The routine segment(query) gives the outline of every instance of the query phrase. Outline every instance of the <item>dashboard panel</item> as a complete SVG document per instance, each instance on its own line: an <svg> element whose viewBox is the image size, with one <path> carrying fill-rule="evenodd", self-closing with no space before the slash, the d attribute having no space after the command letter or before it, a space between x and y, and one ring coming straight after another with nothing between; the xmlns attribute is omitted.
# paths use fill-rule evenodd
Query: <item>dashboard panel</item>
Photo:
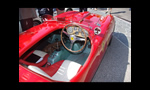
<svg viewBox="0 0 150 90"><path fill-rule="evenodd" d="M76 26L70 26L68 27L67 28L67 33L71 35L74 35L80 37L84 37L84 33L82 31L80 27ZM83 28L81 28L85 31L86 37L88 37L88 31Z"/></svg>

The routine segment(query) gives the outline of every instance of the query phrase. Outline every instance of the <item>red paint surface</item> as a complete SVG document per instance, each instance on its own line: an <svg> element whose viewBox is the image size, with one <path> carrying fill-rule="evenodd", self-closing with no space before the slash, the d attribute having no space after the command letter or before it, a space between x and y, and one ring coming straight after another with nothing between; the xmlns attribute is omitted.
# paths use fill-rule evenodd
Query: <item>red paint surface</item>
<svg viewBox="0 0 150 90"><path fill-rule="evenodd" d="M108 43L112 35L114 22L114 19L112 15L108 15L101 20L101 15L93 14L88 15L90 16L84 17L90 12L84 12L70 11L65 13L64 13L57 15L59 16L54 17L54 19L59 18L65 18L63 19L65 20L61 19L61 21L47 21L26 31L20 34L19 35L19 58L30 48L40 40L52 32L56 30L61 29L72 21L79 24L83 24L92 27L92 29L89 28L84 26L81 26L89 32L89 37L91 41L92 46L91 48L91 52L87 60L75 77L70 80L72 82L87 82L91 80L99 65L106 50L107 46ZM53 81L49 79L35 73L29 70L24 68L23 66L19 65L19 82L42 82L49 82ZM94 32L94 27L100 27L96 25L97 21L100 25L101 32L99 35L95 35ZM80 23L79 22L83 17L85 19ZM102 44L103 42L103 46Z"/></svg>

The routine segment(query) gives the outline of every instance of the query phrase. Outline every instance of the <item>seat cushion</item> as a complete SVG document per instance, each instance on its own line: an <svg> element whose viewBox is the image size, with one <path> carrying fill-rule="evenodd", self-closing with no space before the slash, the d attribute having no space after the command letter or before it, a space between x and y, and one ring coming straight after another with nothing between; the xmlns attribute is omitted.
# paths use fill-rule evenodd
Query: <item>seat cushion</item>
<svg viewBox="0 0 150 90"><path fill-rule="evenodd" d="M29 65L42 66L45 64L46 64L47 61L49 56L48 54L42 51L38 50L35 50L30 53L24 58L18 61L21 63L25 63L23 64Z"/></svg>
<svg viewBox="0 0 150 90"><path fill-rule="evenodd" d="M63 60L58 62L57 62L54 64L48 67L38 67L30 65L29 64L28 68L33 71L44 76L53 80L60 81L64 81L69 82L77 73L81 67L81 65L75 62L67 60ZM56 69L52 69L52 67L54 68ZM58 63L60 64L57 64Z"/></svg>

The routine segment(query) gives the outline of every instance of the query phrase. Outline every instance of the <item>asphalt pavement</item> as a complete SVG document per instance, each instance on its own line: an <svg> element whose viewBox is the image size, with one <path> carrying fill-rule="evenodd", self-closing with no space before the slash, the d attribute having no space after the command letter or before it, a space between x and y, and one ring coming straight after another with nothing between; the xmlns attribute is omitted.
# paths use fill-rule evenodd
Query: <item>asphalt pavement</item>
<svg viewBox="0 0 150 90"><path fill-rule="evenodd" d="M130 12L129 8L112 8L112 10L111 14L114 16L115 20L115 29L113 35L112 41L110 46L108 47L106 52L101 63L94 76L91 82L131 82L131 10ZM92 13L100 14L104 16L108 15L106 14L105 13L107 9L105 8L97 8L97 10L94 10L90 8L88 8L88 11Z"/></svg>
<svg viewBox="0 0 150 90"><path fill-rule="evenodd" d="M131 50L123 44L115 37L113 37L112 40L111 45L108 47L106 52L100 65L99 66L99 67L96 72L92 80L92 82L131 82Z"/></svg>

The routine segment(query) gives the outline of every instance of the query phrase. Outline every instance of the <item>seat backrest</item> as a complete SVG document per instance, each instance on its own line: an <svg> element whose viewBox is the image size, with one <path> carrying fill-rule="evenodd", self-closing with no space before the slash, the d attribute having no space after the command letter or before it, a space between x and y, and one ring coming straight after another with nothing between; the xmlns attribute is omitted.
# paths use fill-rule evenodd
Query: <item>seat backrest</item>
<svg viewBox="0 0 150 90"><path fill-rule="evenodd" d="M36 66L29 65L28 68L33 71L46 77L52 79L50 76L38 67Z"/></svg>

